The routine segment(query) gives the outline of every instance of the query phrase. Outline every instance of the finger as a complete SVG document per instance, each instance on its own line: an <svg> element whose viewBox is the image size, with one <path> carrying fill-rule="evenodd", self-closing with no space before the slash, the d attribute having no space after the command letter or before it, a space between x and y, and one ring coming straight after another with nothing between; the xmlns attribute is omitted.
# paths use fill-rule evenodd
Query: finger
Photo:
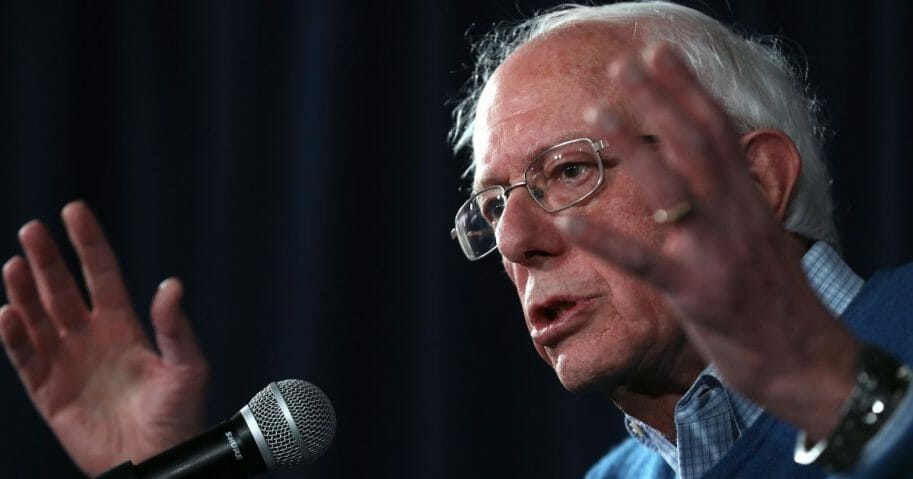
<svg viewBox="0 0 913 479"><path fill-rule="evenodd" d="M46 354L53 352L60 340L60 334L57 328L49 319L41 303L34 279L26 261L17 255L8 261L3 268L3 279L8 298L19 314L36 348Z"/></svg>
<svg viewBox="0 0 913 479"><path fill-rule="evenodd" d="M189 321L180 303L183 296L183 286L178 278L169 278L161 283L152 303L151 310L151 316L158 348L165 362L174 365L201 365L205 363L204 357L199 349Z"/></svg>
<svg viewBox="0 0 913 479"><path fill-rule="evenodd" d="M75 282L48 231L44 225L36 220L28 223L19 230L19 239L27 257L33 273L41 301L46 311L59 330L65 331L78 328L88 320L88 310Z"/></svg>
<svg viewBox="0 0 913 479"><path fill-rule="evenodd" d="M119 270L117 259L106 238L100 224L84 202L77 201L67 204L61 212L69 238L73 244L81 263L83 274L93 307L103 309L132 309L128 293Z"/></svg>
<svg viewBox="0 0 913 479"><path fill-rule="evenodd" d="M695 194L702 195L725 183L717 164L718 152L712 138L702 130L702 125L686 115L674 100L655 80L653 76L647 74L641 61L637 58L629 57L613 63L610 67L610 76L616 84L620 85L623 92L643 123L654 130L662 143L664 161L687 179L691 189Z"/></svg>
<svg viewBox="0 0 913 479"><path fill-rule="evenodd" d="M588 123L600 133L600 137L605 139L609 145L609 154L619 158L619 167L627 171L641 188L649 204L655 208L664 208L689 200L691 195L685 181L680 174L670 168L661 158L655 145L643 140L643 137L633 130L631 126L618 115L608 110L590 109L585 116Z"/></svg>
<svg viewBox="0 0 913 479"><path fill-rule="evenodd" d="M567 216L560 216L556 219L558 225L574 243L634 276L644 280L663 291L671 291L675 286L678 269L676 261L664 256L658 251L630 238L625 237L614 231L599 225L583 217Z"/></svg>
<svg viewBox="0 0 913 479"><path fill-rule="evenodd" d="M660 44L650 48L646 54L647 61L654 73L655 81L687 115L709 133L715 144L723 147L722 158L735 158L742 153L737 142L731 140L737 135L727 114L718 104L717 100L708 93L674 47L667 44ZM731 169L737 162L725 161L717 167Z"/></svg>
<svg viewBox="0 0 913 479"><path fill-rule="evenodd" d="M27 331L22 317L15 308L5 305L0 310L0 339L12 364L17 371L28 392L34 391L47 375L49 363L32 342Z"/></svg>
<svg viewBox="0 0 913 479"><path fill-rule="evenodd" d="M717 172L718 181L714 190L725 194L729 205L739 204L735 209L739 211L736 217L754 217L750 212L763 214L769 211L756 201L757 190L753 186L743 146L731 119L715 97L708 92L691 69L672 45L660 44L649 48L645 55L657 88L662 90L670 105L674 105L686 120L697 126L700 138L695 141L700 144L706 144L714 154L706 156L710 170Z"/></svg>

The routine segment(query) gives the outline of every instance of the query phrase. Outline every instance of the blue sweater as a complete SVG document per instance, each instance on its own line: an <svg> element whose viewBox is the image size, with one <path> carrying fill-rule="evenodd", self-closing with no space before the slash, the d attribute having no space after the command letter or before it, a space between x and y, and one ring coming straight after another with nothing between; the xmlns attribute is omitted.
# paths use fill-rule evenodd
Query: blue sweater
<svg viewBox="0 0 913 479"><path fill-rule="evenodd" d="M878 345L909 364L913 364L913 263L897 269L879 273L869 280L841 317L845 325L862 341ZM822 469L812 466L800 466L792 460L796 437L795 428L765 413L737 440L730 451L711 469L705 474L704 478L823 478L828 476ZM629 438L601 459L586 475L586 479L675 478L674 472L658 455L636 441ZM912 407L899 410L896 415L905 422L890 444L882 444L877 451L866 450L863 462L867 467L858 473L858 477L913 477L913 420L905 420L913 415ZM913 400L904 402L913 405Z"/></svg>

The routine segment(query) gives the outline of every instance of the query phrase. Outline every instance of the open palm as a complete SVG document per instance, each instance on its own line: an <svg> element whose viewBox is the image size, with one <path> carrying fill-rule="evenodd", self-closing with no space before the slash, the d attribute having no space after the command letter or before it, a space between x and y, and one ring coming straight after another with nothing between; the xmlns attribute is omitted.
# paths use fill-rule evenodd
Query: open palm
<svg viewBox="0 0 913 479"><path fill-rule="evenodd" d="M95 475L128 459L141 460L189 436L200 429L208 366L197 346L179 303L184 291L178 279L165 280L153 300L151 314L158 351L150 345L133 310L114 255L93 215L83 203L75 202L64 208L63 215L68 233L79 257L92 305L88 308L46 228L35 220L20 229L20 238L27 260L16 255L2 269L9 305L0 309L0 338L32 401L76 464L89 475Z"/></svg>

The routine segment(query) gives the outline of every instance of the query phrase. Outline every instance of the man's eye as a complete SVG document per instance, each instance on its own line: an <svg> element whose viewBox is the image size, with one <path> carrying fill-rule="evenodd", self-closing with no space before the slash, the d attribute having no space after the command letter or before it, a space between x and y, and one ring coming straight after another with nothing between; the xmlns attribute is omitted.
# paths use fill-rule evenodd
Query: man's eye
<svg viewBox="0 0 913 479"><path fill-rule="evenodd" d="M579 163L567 163L569 164L562 165L558 172L561 179L568 180L572 180L578 178L582 176L586 173L587 166Z"/></svg>
<svg viewBox="0 0 913 479"><path fill-rule="evenodd" d="M495 198L491 198L485 201L480 206L480 210L484 218L493 225L502 215L504 207L504 203L503 198L497 197Z"/></svg>
<svg viewBox="0 0 913 479"><path fill-rule="evenodd" d="M554 164L546 171L546 176L550 184L557 183L573 184L588 180L596 171L596 166L594 161L585 160L587 161L566 161Z"/></svg>

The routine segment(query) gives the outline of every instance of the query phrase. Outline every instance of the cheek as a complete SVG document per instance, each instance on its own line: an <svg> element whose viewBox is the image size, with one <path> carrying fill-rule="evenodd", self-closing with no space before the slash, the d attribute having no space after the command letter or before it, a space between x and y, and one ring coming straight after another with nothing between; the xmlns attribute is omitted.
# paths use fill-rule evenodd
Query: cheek
<svg viewBox="0 0 913 479"><path fill-rule="evenodd" d="M614 269L608 269L600 272L612 290L612 305L617 315L627 324L638 325L637 329L656 330L659 324L665 322L667 317L665 303L661 295L655 289L641 281Z"/></svg>
<svg viewBox="0 0 913 479"><path fill-rule="evenodd" d="M585 276L599 278L611 293L611 314L607 311L592 329L583 333L589 337L579 339L591 343L613 342L612 346L617 347L616 341L631 341L630 347L644 352L665 341L664 337L679 330L666 310L662 297L654 289L601 259L590 255L576 248L571 248L563 260L571 264L588 265L586 269L592 268ZM575 214L585 215L628 238L642 241L646 244L659 247L663 240L663 231L652 219L652 209L646 202L638 186L627 176L618 175L607 185L607 189L590 201L580 206ZM528 276L526 269L502 259L505 270L515 286L521 301L526 291ZM534 347L541 358L555 368L559 352L547 350L533 341Z"/></svg>
<svg viewBox="0 0 913 479"><path fill-rule="evenodd" d="M522 303L527 287L527 283L529 275L527 270L520 265L510 262L502 256L502 265L508 277L516 289L519 298Z"/></svg>
<svg viewBox="0 0 913 479"><path fill-rule="evenodd" d="M657 358L661 358L679 342L683 334L678 322L667 306L664 297L653 287L608 265L603 265L599 270L599 274L611 291L611 307L615 324L602 325L616 330L609 337L627 344L623 349L640 358L646 364Z"/></svg>
<svg viewBox="0 0 913 479"><path fill-rule="evenodd" d="M659 249L663 243L665 235L664 229L654 222L652 218L654 208L646 200L640 188L631 177L623 173L618 173L610 180L605 189L593 201L581 206L580 214L585 216L626 238ZM595 262L604 265L605 261L598 258L591 258Z"/></svg>

